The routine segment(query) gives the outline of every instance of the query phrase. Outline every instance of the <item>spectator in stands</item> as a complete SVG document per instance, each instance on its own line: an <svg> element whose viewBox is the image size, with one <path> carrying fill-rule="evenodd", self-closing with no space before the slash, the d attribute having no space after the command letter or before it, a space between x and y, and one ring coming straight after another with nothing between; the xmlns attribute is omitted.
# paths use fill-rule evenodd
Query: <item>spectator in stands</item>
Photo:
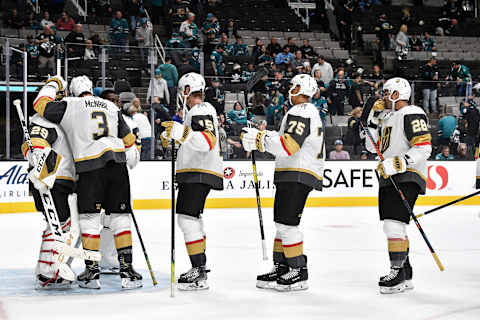
<svg viewBox="0 0 480 320"><path fill-rule="evenodd" d="M464 142L467 144L469 153L473 155L475 149L478 137L480 121L480 113L473 99L469 98L464 100L464 107L461 120L462 126L461 130L464 134L464 138L462 142Z"/></svg>
<svg viewBox="0 0 480 320"><path fill-rule="evenodd" d="M424 51L430 52L435 51L437 50L435 40L432 38L431 37L428 32L424 32L424 37L422 41L422 44Z"/></svg>
<svg viewBox="0 0 480 320"><path fill-rule="evenodd" d="M112 13L111 0L95 0L97 1L92 1L94 2L95 14L100 17L111 17Z"/></svg>
<svg viewBox="0 0 480 320"><path fill-rule="evenodd" d="M172 36L167 42L165 46L167 48L185 48L186 46L184 42L177 32L174 32L173 31Z"/></svg>
<svg viewBox="0 0 480 320"><path fill-rule="evenodd" d="M423 109L427 112L438 112L437 107L437 88L440 86L438 72L438 68L436 65L436 59L432 56L427 63L420 68L420 76L423 81L421 84L423 96Z"/></svg>
<svg viewBox="0 0 480 320"><path fill-rule="evenodd" d="M455 160L464 161L470 161L474 160L474 159L473 155L467 153L467 145L464 143L459 143L457 150L457 155L455 156Z"/></svg>
<svg viewBox="0 0 480 320"><path fill-rule="evenodd" d="M328 102L321 90L318 90L316 94L312 97L312 102L318 110L322 121L323 126L325 126L326 122L326 116L328 112Z"/></svg>
<svg viewBox="0 0 480 320"><path fill-rule="evenodd" d="M269 53L274 57L276 57L276 55L282 52L282 48L278 42L277 43L277 38L273 37L272 36L270 44L266 48Z"/></svg>
<svg viewBox="0 0 480 320"><path fill-rule="evenodd" d="M406 25L401 25L400 30L397 34L395 38L395 51L398 57L402 57L402 60L408 51L409 41L407 34L408 29Z"/></svg>
<svg viewBox="0 0 480 320"><path fill-rule="evenodd" d="M177 69L178 73L178 77L179 79L184 75L191 72L198 72L198 70L189 63L189 58L185 55L181 57L182 63L183 64L179 65Z"/></svg>
<svg viewBox="0 0 480 320"><path fill-rule="evenodd" d="M241 78L242 82L248 82L250 79L255 73L255 68L253 63L249 63L247 69L242 71Z"/></svg>
<svg viewBox="0 0 480 320"><path fill-rule="evenodd" d="M370 81L369 83L372 87L374 90L378 90L382 87L384 82L385 82L385 78L383 74L379 65L377 64L376 63L373 67L372 72L368 77Z"/></svg>
<svg viewBox="0 0 480 320"><path fill-rule="evenodd" d="M282 52L278 53L276 57L275 62L277 66L285 68L293 61L294 57L292 53L290 53L290 47L287 45L286 44L283 48Z"/></svg>
<svg viewBox="0 0 480 320"><path fill-rule="evenodd" d="M330 111L331 115L344 115L344 109L345 99L348 95L350 89L347 83L344 78L345 75L343 70L340 70L337 74L336 79L331 80L329 84L327 93L329 105L331 106Z"/></svg>
<svg viewBox="0 0 480 320"><path fill-rule="evenodd" d="M219 45L217 45L215 50L214 50L210 56L210 59L211 63L215 76L221 76L223 75L224 67L223 57L224 55L223 46Z"/></svg>
<svg viewBox="0 0 480 320"><path fill-rule="evenodd" d="M92 40L86 40L86 44L84 54L84 60L96 60L96 55L93 47L93 43Z"/></svg>
<svg viewBox="0 0 480 320"><path fill-rule="evenodd" d="M169 96L173 98L170 99L170 108L171 110L175 108L176 98L175 100L176 94L176 88L178 81L178 72L176 67L172 63L172 58L167 55L165 63L160 65L158 68L160 70L162 77L167 83L169 92Z"/></svg>
<svg viewBox="0 0 480 320"><path fill-rule="evenodd" d="M239 37L236 38L236 44L235 42L232 46L232 50L231 55L236 56L247 56L248 54L248 49L247 45L243 43L243 38L239 36Z"/></svg>
<svg viewBox="0 0 480 320"><path fill-rule="evenodd" d="M179 29L181 25L184 21L188 19L191 12L190 8L189 7L189 3L181 0L176 0L172 5L169 12L170 20L172 24L172 31L174 32L179 31ZM181 29L179 33L182 33Z"/></svg>
<svg viewBox="0 0 480 320"><path fill-rule="evenodd" d="M84 56L85 50L85 37L82 31L82 25L80 24L75 24L73 31L68 34L66 38L65 36L64 43L66 44L68 55L68 57L80 57Z"/></svg>
<svg viewBox="0 0 480 320"><path fill-rule="evenodd" d="M254 118L254 115L251 113L246 111L244 107L242 106L240 102L236 101L231 111L227 112L226 117L227 123L234 125L245 126L249 124Z"/></svg>
<svg viewBox="0 0 480 320"><path fill-rule="evenodd" d="M350 156L348 152L344 150L343 149L343 144L342 140L339 140L339 139L335 141L335 150L331 151L329 155L329 160L350 160Z"/></svg>
<svg viewBox="0 0 480 320"><path fill-rule="evenodd" d="M139 22L140 25L136 33L136 38L138 45L140 48L140 53L143 58L145 64L148 60L148 56L149 52L148 47L154 46L153 45L153 29L151 24L149 23L147 18L141 18Z"/></svg>
<svg viewBox="0 0 480 320"><path fill-rule="evenodd" d="M437 126L438 144L443 145L449 145L452 136L457 126L457 120L453 115L449 114L441 114Z"/></svg>
<svg viewBox="0 0 480 320"><path fill-rule="evenodd" d="M446 4L442 7L442 16L445 17L452 19L458 19L460 16L460 14L457 1L455 0L447 0Z"/></svg>
<svg viewBox="0 0 480 320"><path fill-rule="evenodd" d="M449 146L442 146L441 150L442 151L435 156L435 160L443 160L441 161L450 160L454 160L454 157L451 153L450 155L450 150Z"/></svg>
<svg viewBox="0 0 480 320"><path fill-rule="evenodd" d="M159 24L161 19L164 18L165 14L165 10L164 8L168 5L168 1L162 0L152 0L151 13L150 17L151 17L153 25L154 24Z"/></svg>
<svg viewBox="0 0 480 320"><path fill-rule="evenodd" d="M309 40L305 39L303 41L303 45L300 49L303 55L306 59L312 59L318 56L313 47L309 44Z"/></svg>
<svg viewBox="0 0 480 320"><path fill-rule="evenodd" d="M50 20L49 12L47 11L45 11L43 17L43 18L40 23L40 25L43 29L45 26L49 26L50 28L54 28L55 26L54 22Z"/></svg>
<svg viewBox="0 0 480 320"><path fill-rule="evenodd" d="M289 52L293 54L295 54L298 50L298 48L295 43L295 38L293 37L289 37L288 40L287 45L285 45L289 47Z"/></svg>
<svg viewBox="0 0 480 320"><path fill-rule="evenodd" d="M314 78L316 80L319 91L323 96L325 94L327 90L325 86L325 83L321 80L322 76L320 69L316 69L315 71Z"/></svg>
<svg viewBox="0 0 480 320"><path fill-rule="evenodd" d="M353 152L356 156L358 153L358 151L362 149L362 140L360 136L360 132L361 128L360 123L360 118L362 114L363 108L361 107L356 107L351 111L351 116L348 120L347 124L348 124L347 132L345 136L345 144L353 146Z"/></svg>
<svg viewBox="0 0 480 320"><path fill-rule="evenodd" d="M200 49L197 47L196 47L191 50L191 55L189 59L189 64L196 70L195 72L199 73L200 71Z"/></svg>
<svg viewBox="0 0 480 320"><path fill-rule="evenodd" d="M262 48L264 45L263 41L261 39L257 38L255 40L255 45L252 50L252 56L256 62L258 58L262 53Z"/></svg>
<svg viewBox="0 0 480 320"><path fill-rule="evenodd" d="M304 68L304 64L306 61L307 60L303 59L302 52L301 50L297 50L294 58L291 63L292 68L297 72L295 73L304 73L300 71Z"/></svg>
<svg viewBox="0 0 480 320"><path fill-rule="evenodd" d="M194 23L195 18L195 14L191 12L187 14L189 18L181 23L179 31L188 47L192 48L197 46L198 42L198 36L199 31L198 26Z"/></svg>
<svg viewBox="0 0 480 320"><path fill-rule="evenodd" d="M217 112L217 114L221 114L224 113L224 100L225 96L223 88L219 79L218 78L214 78L211 82L211 86L207 87L205 91L205 101L211 103L215 108Z"/></svg>
<svg viewBox="0 0 480 320"><path fill-rule="evenodd" d="M280 123L282 114L282 109L285 102L284 95L277 90L273 90L270 94L271 99L268 106L265 111L266 118L267 122L267 125L272 126L276 129L280 127Z"/></svg>
<svg viewBox="0 0 480 320"><path fill-rule="evenodd" d="M155 77L152 79L150 81L147 93L147 99L151 104L152 93L154 97L158 97L160 104L166 105L170 105L170 96L168 88L168 85L166 80L162 78L162 74L160 69L155 69Z"/></svg>
<svg viewBox="0 0 480 320"><path fill-rule="evenodd" d="M5 19L5 26L8 28L19 29L23 27L23 20L18 14L18 12L16 8L13 8L7 15Z"/></svg>
<svg viewBox="0 0 480 320"><path fill-rule="evenodd" d="M142 113L142 108L141 108L139 99L135 98L132 102L134 109L132 112L132 117L139 130L139 137L141 140L141 153L140 157L142 161L145 160L150 160L151 158L152 129L150 121L144 113Z"/></svg>
<svg viewBox="0 0 480 320"><path fill-rule="evenodd" d="M211 42L220 37L220 25L218 19L212 14L214 13L208 13L207 18L204 23L202 27L202 31L205 35L207 37L207 41Z"/></svg>
<svg viewBox="0 0 480 320"><path fill-rule="evenodd" d="M363 83L362 77L360 73L354 73L352 79L353 77L353 81L351 83L349 102L353 109L354 108L363 107L364 102L361 90L361 87Z"/></svg>
<svg viewBox="0 0 480 320"><path fill-rule="evenodd" d="M333 77L334 76L333 71L331 64L326 61L325 62L324 56L320 55L317 59L317 62L312 69L312 76L314 76L317 69L321 71L321 79L325 84L329 84Z"/></svg>
<svg viewBox="0 0 480 320"><path fill-rule="evenodd" d="M125 8L126 15L129 19L130 23L130 28L134 33L137 28L137 18L140 14L140 10L141 6L138 0L124 0L123 8Z"/></svg>
<svg viewBox="0 0 480 320"><path fill-rule="evenodd" d="M57 30L66 31L71 31L74 29L75 25L74 19L70 17L66 11L62 12L61 16L58 20L56 24L56 28Z"/></svg>
<svg viewBox="0 0 480 320"><path fill-rule="evenodd" d="M468 67L457 62L453 62L451 70L447 80L457 81L457 88L458 96L471 96L471 84L472 76Z"/></svg>
<svg viewBox="0 0 480 320"><path fill-rule="evenodd" d="M228 19L226 24L222 27L221 33L224 33L228 38L235 37L235 38L239 36L238 34L237 27L232 18L231 18L229 19Z"/></svg>
<svg viewBox="0 0 480 320"><path fill-rule="evenodd" d="M402 12L401 23L403 25L411 26L412 24L412 16L410 11L410 7L404 7L401 12Z"/></svg>
<svg viewBox="0 0 480 320"><path fill-rule="evenodd" d="M410 47L412 51L420 51L424 50L423 45L423 41L419 38L418 38L416 34L412 34L410 38L409 36L409 47Z"/></svg>
<svg viewBox="0 0 480 320"><path fill-rule="evenodd" d="M183 123L183 108L180 108L174 115L172 119L174 121L179 123Z"/></svg>
<svg viewBox="0 0 480 320"><path fill-rule="evenodd" d="M33 35L28 35L27 38L26 50L28 55L27 57L28 59L28 72L31 74L36 74L38 65L39 49L38 45L35 42L32 36Z"/></svg>
<svg viewBox="0 0 480 320"><path fill-rule="evenodd" d="M267 50L265 45L264 44L261 48L261 52L259 56L257 57L256 64L260 66L268 66L272 64L273 63L273 59L268 50Z"/></svg>
<svg viewBox="0 0 480 320"><path fill-rule="evenodd" d="M342 43L343 47L350 52L351 46L351 34L353 19L353 13L355 9L356 9L358 5L358 1L353 1L343 0L338 3L335 7L334 13L336 17L336 21L339 33L339 39Z"/></svg>
<svg viewBox="0 0 480 320"><path fill-rule="evenodd" d="M127 45L127 41L129 33L129 28L127 20L123 17L122 13L119 9L115 14L115 17L112 19L110 27L110 37L113 45L120 46L114 49L116 51L120 53L126 50L125 46Z"/></svg>
<svg viewBox="0 0 480 320"><path fill-rule="evenodd" d="M369 152L366 150L362 150L360 156L360 160L368 160L369 156Z"/></svg>
<svg viewBox="0 0 480 320"><path fill-rule="evenodd" d="M278 90L284 97L288 95L289 84L288 80L284 79L283 73L282 72L278 70L274 72L274 80L270 81L267 82L267 86L269 90Z"/></svg>
<svg viewBox="0 0 480 320"><path fill-rule="evenodd" d="M41 71L41 69L48 68L47 73L56 74L56 61L57 45L62 42L55 36L54 31L50 27L46 26L43 32L37 36L36 41L39 47L38 67Z"/></svg>
<svg viewBox="0 0 480 320"><path fill-rule="evenodd" d="M381 46L379 47L383 50L390 50L391 46L391 34L393 29L393 25L389 22L386 14L381 14L379 18L379 22L375 28L375 31L377 36L380 41Z"/></svg>

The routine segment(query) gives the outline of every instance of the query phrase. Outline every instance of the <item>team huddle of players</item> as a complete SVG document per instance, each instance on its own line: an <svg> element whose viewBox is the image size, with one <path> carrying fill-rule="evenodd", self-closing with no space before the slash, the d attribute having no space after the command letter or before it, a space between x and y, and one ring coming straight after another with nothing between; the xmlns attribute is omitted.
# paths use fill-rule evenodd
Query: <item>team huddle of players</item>
<svg viewBox="0 0 480 320"><path fill-rule="evenodd" d="M66 233L71 227L70 213L78 212L83 249L99 251L101 241L111 245L110 253L115 252L123 289L142 287L142 277L132 268L131 202L128 166L132 170L140 159L135 136L115 103L107 99L93 96L92 83L86 76L73 78L69 87L73 97L58 97L68 86L61 77L57 76L47 80L34 102L34 108L37 113L30 121L30 132L36 156L30 154L27 145L23 146L24 155L34 167L39 155L60 155L58 163L46 163L48 176L55 175L55 184L50 188L60 220ZM308 288L307 256L303 253L303 235L299 227L302 214L308 195L313 189L321 190L325 155L324 130L318 111L309 101L318 90L316 80L303 73L292 78L289 94L290 108L283 119L279 132L244 127L241 139L245 151L268 152L275 156L275 183L274 219L276 230L273 248L273 270L257 277L257 287L281 291L304 290ZM409 246L406 227L410 220L409 213L387 178L394 175L412 208L419 194L425 194L427 168L426 162L431 152L431 138L426 115L422 109L409 104L411 89L407 80L393 77L384 84L384 99L378 100L366 116L368 129L377 141L385 160L380 162L377 169L380 173L379 206L380 219L384 221L384 231L387 237L391 268L389 274L379 279L381 293L393 293L412 288L412 270L408 256ZM189 72L178 81L178 99L184 110L184 123L169 121L163 123L162 142L167 143L173 139L179 147L176 162L176 181L178 185L178 197L176 207L178 225L183 233L192 268L178 277L177 288L188 291L208 289L207 277L206 238L202 216L209 190L223 190L223 166L220 149L217 114L213 106L204 101L205 81L201 75ZM38 288L69 287L74 283L60 276L53 262L58 254L48 228L44 232L36 274ZM100 271L99 262L85 260L85 271L76 277L79 287L100 289ZM45 176L30 174L31 186L37 209L43 211L40 194L46 190ZM367 148L374 152L376 147L367 143Z"/></svg>

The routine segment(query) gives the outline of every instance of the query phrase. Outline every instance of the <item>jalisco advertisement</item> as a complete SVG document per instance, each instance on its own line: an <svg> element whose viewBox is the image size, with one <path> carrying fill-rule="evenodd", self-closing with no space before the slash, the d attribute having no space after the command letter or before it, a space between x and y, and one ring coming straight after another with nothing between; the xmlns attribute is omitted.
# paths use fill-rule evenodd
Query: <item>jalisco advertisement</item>
<svg viewBox="0 0 480 320"><path fill-rule="evenodd" d="M306 205L311 206L376 206L376 197L378 189L377 174L375 170L377 162L373 161L327 161L324 172L324 188L322 192L313 190ZM433 161L428 164L427 195L419 198L418 205L438 205L468 194L474 192L475 180L475 162L439 161ZM135 209L161 209L170 207L171 183L170 162L145 161L140 163L135 169L130 171L132 194ZM256 203L251 161L226 161L224 165L224 191L212 191L207 202L207 207L214 208L236 208L255 207ZM0 213L29 212L33 211L33 203L28 191L27 162L0 162ZM272 207L275 188L273 182L274 162L257 162L257 167L262 203L265 207ZM480 205L480 197L475 197L464 202L464 204Z"/></svg>

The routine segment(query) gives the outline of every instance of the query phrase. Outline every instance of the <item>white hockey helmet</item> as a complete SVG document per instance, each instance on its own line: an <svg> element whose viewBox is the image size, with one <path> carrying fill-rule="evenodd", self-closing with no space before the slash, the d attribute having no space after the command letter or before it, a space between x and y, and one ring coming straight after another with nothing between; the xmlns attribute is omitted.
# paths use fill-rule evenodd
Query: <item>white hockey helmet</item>
<svg viewBox="0 0 480 320"><path fill-rule="evenodd" d="M182 76L179 81L178 84L179 96L180 94L182 98L187 98L190 94L195 92L199 92L203 93L205 90L205 86L206 86L204 78L200 74L192 72L191 72ZM187 95L186 93L186 89L188 88L190 89Z"/></svg>
<svg viewBox="0 0 480 320"><path fill-rule="evenodd" d="M92 82L87 76L83 75L84 76L79 76L72 79L70 86L70 92L76 97L80 96L83 93L87 92L91 94L93 94L93 86Z"/></svg>
<svg viewBox="0 0 480 320"><path fill-rule="evenodd" d="M291 83L292 85L290 90L289 91L289 102L293 105L292 100L291 102L291 97L300 95L304 95L310 97L310 98L314 96L318 90L318 85L315 79L309 75L305 74L299 74L292 78ZM299 91L295 94L292 93L293 91L298 85L300 87Z"/></svg>
<svg viewBox="0 0 480 320"><path fill-rule="evenodd" d="M394 103L398 101L403 100L409 101L411 94L411 87L409 83L405 78L396 77L388 80L384 83L383 88L384 93L386 93L388 100ZM392 96L395 91L397 91L399 95L397 99L392 99Z"/></svg>

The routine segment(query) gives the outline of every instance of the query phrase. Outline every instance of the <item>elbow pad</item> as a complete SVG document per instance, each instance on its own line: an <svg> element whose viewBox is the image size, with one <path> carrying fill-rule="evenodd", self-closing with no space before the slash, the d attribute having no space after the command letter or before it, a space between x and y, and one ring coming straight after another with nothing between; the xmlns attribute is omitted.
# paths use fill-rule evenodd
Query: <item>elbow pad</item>
<svg viewBox="0 0 480 320"><path fill-rule="evenodd" d="M407 163L407 166L412 166L422 161L425 161L430 157L432 149L431 145L425 145L421 146L415 146L411 148L407 151L405 155L405 159Z"/></svg>

